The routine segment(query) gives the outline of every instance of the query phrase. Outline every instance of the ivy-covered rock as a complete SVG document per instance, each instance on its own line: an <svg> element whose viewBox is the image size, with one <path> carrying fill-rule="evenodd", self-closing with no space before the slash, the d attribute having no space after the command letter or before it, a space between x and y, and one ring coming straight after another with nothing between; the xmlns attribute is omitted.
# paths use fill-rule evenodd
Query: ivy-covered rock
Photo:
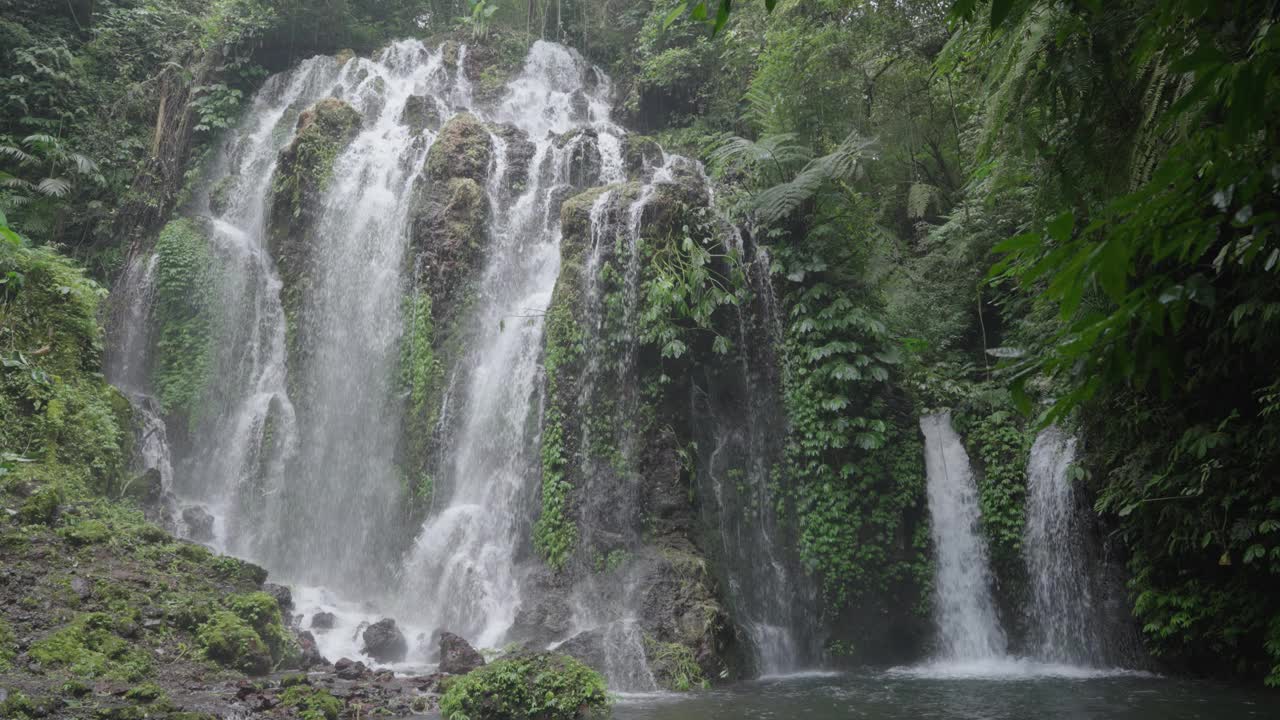
<svg viewBox="0 0 1280 720"><path fill-rule="evenodd" d="M547 653L531 653L502 658L450 682L440 703L441 715L447 720L575 720L607 716L610 702L603 676L578 661L563 655Z"/></svg>

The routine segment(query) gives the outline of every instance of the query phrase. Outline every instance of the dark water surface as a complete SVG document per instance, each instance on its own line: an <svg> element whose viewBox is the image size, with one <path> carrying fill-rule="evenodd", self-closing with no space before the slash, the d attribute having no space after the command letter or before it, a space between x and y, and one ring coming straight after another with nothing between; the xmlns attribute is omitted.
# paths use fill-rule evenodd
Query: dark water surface
<svg viewBox="0 0 1280 720"><path fill-rule="evenodd" d="M973 674L908 670L819 676L811 675L759 680L725 689L678 695L636 695L619 697L614 709L614 720L752 720L801 718L811 720L862 718L873 720L911 720L933 718L988 720L1029 720L1038 718L1156 720L1263 718L1280 720L1280 693L1245 690L1201 682L1135 673L1106 674L1085 671L1044 674Z"/></svg>

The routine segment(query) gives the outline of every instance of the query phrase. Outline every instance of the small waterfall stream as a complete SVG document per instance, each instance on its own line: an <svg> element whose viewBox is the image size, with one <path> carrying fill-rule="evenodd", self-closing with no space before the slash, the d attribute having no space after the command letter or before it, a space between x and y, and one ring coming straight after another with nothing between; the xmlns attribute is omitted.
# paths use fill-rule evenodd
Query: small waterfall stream
<svg viewBox="0 0 1280 720"><path fill-rule="evenodd" d="M1031 590L1028 610L1031 652L1041 660L1087 665L1097 664L1102 654L1097 619L1093 609L1091 571L1083 545L1075 494L1069 472L1076 455L1076 439L1057 427L1052 426L1039 433L1031 449L1027 469L1026 525L1023 544Z"/></svg>
<svg viewBox="0 0 1280 720"><path fill-rule="evenodd" d="M977 490L970 468L969 459L960 438L952 426L949 411L921 417L920 424L925 440L928 505L932 520L931 527L935 551L935 613L939 637L938 660L954 662L978 661L1002 658L1006 650L1006 639L1000 627L991 590L992 582L986 545L980 533L980 513Z"/></svg>

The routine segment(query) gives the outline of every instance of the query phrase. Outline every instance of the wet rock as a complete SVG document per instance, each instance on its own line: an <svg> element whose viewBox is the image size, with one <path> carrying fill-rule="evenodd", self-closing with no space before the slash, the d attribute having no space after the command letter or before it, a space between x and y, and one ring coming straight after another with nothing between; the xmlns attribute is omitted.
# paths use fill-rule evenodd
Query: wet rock
<svg viewBox="0 0 1280 720"><path fill-rule="evenodd" d="M434 131L440 128L442 120L440 111L434 99L424 95L413 95L407 99L400 118L400 123L407 126L415 133L419 133L426 129Z"/></svg>
<svg viewBox="0 0 1280 720"><path fill-rule="evenodd" d="M361 651L380 662L398 662L403 661L407 653L407 642L403 634L397 627L394 619L384 618L369 626L363 633L364 647Z"/></svg>
<svg viewBox="0 0 1280 720"><path fill-rule="evenodd" d="M653 139L647 136L639 135L626 135L622 141L622 151L625 170L629 178L638 179L645 175L645 171L650 168L661 166L664 158L664 152L659 144Z"/></svg>
<svg viewBox="0 0 1280 720"><path fill-rule="evenodd" d="M531 163L536 151L536 144L529 139L526 133L513 125L505 124L492 127L493 132L506 143L507 168L505 184L505 190L513 196L517 196L524 192L527 188L531 172L537 172L536 168L531 168Z"/></svg>
<svg viewBox="0 0 1280 720"><path fill-rule="evenodd" d="M76 576L71 579L70 584L71 589L81 601L91 598L93 594L93 583L84 577Z"/></svg>
<svg viewBox="0 0 1280 720"><path fill-rule="evenodd" d="M442 632L440 636L440 655L439 670L444 673L455 674L465 674L485 664L484 658L464 639L457 635L447 632Z"/></svg>
<svg viewBox="0 0 1280 720"><path fill-rule="evenodd" d="M603 669L606 665L606 657L603 631L599 629L594 629L577 634L556 648L556 651L570 656L597 670Z"/></svg>
<svg viewBox="0 0 1280 720"><path fill-rule="evenodd" d="M263 585L263 591L272 596L276 601L281 613L283 623L287 626L293 624L293 614L294 606L290 589L285 586L273 583L267 583Z"/></svg>
<svg viewBox="0 0 1280 720"><path fill-rule="evenodd" d="M542 568L527 580L529 591L516 614L510 637L517 642L533 648L545 647L556 640L564 638L572 627L572 609L566 599L566 589L558 585L559 578L547 568Z"/></svg>
<svg viewBox="0 0 1280 720"><path fill-rule="evenodd" d="M589 100L584 91L580 89L574 91L569 98L569 102L573 120L579 122L586 122L589 118Z"/></svg>
<svg viewBox="0 0 1280 720"><path fill-rule="evenodd" d="M125 495L135 500L140 505L145 508L153 507L159 504L163 493L162 479L159 469L151 468L134 477L125 490Z"/></svg>
<svg viewBox="0 0 1280 720"><path fill-rule="evenodd" d="M335 674L338 678L348 680L358 680L368 676L368 668L361 662L352 660L348 658L340 658L334 665Z"/></svg>
<svg viewBox="0 0 1280 720"><path fill-rule="evenodd" d="M182 518L186 529L186 533L189 538L198 542L207 542L212 540L214 536L213 531L214 517L201 506L190 506L182 510Z"/></svg>
<svg viewBox="0 0 1280 720"><path fill-rule="evenodd" d="M314 667L328 665L328 660L321 655L316 641L313 634L309 631L301 631L296 634L297 641L301 650L299 662L299 668L305 670Z"/></svg>
<svg viewBox="0 0 1280 720"><path fill-rule="evenodd" d="M333 629L336 621L336 616L332 613L323 611L317 613L311 618L310 628L321 631Z"/></svg>
<svg viewBox="0 0 1280 720"><path fill-rule="evenodd" d="M481 183L487 178L492 152L489 128L471 113L461 113L450 119L441 130L428 155L426 169L428 176L434 180L454 178L467 178Z"/></svg>

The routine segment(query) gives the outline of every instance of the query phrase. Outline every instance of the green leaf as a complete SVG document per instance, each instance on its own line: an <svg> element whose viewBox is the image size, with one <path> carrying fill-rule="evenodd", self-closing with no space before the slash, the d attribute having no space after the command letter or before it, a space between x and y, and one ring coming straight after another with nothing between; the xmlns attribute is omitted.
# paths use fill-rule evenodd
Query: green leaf
<svg viewBox="0 0 1280 720"><path fill-rule="evenodd" d="M1063 213L1049 223L1047 230L1048 234L1056 241L1061 244L1070 240L1075 223L1075 218L1073 213L1069 211Z"/></svg>
<svg viewBox="0 0 1280 720"><path fill-rule="evenodd" d="M685 5L682 4L677 6L667 14L664 20L664 29L669 28L679 17L685 13L687 9Z"/></svg>
<svg viewBox="0 0 1280 720"><path fill-rule="evenodd" d="M727 22L729 17L731 0L721 0L717 13L713 30L713 37L718 34Z"/></svg>

